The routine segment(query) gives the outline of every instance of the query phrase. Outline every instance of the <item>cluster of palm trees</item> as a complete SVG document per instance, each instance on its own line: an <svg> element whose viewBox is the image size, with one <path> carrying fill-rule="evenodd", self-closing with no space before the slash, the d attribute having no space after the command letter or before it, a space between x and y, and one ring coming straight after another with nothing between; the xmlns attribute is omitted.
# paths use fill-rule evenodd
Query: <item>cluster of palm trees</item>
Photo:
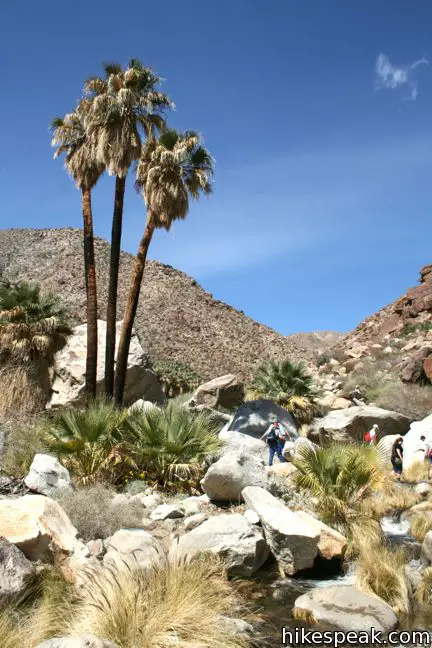
<svg viewBox="0 0 432 648"><path fill-rule="evenodd" d="M105 394L118 405L122 404L131 336L148 251L155 229L169 229L175 220L183 219L188 215L190 199L198 200L201 194L210 195L212 186L213 159L202 143L201 137L193 131L179 132L166 126L166 113L175 106L160 88L160 78L149 68L136 59L132 59L125 68L117 64L105 64L103 77L92 77L85 82L81 98L75 110L64 117L55 119L52 124L53 135L52 144L56 149L55 157L64 155L66 168L81 191L84 237L84 263L87 299L87 336L86 391L89 400L96 396L97 354L97 296L91 192L104 172L115 177L115 185L107 311L107 329L105 355ZM118 279L122 229L123 204L128 172L135 165L136 177L135 187L142 194L146 207L146 224L138 250L132 275L115 364Z"/></svg>

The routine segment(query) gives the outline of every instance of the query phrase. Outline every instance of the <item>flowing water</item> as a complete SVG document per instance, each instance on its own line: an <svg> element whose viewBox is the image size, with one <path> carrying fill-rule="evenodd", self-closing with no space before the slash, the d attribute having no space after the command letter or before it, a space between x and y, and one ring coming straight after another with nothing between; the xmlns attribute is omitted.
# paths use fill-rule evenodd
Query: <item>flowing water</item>
<svg viewBox="0 0 432 648"><path fill-rule="evenodd" d="M350 566L346 571L342 573L340 564L332 560L330 565L323 561L316 565L315 569L292 578L281 579L275 566L260 571L252 587L252 597L261 613L264 621L262 635L257 642L260 646L272 647L281 646L282 627L300 627L311 628L307 623L293 619L292 612L296 599L303 594L315 589L338 585L355 585L355 565ZM381 520L381 527L390 544L396 547L402 546L407 552L411 559L408 567L412 570L420 570L420 544L409 535L409 522L395 517L386 517ZM431 616L418 615L401 619L399 626L403 629L432 629L432 620ZM319 625L314 627L319 630Z"/></svg>

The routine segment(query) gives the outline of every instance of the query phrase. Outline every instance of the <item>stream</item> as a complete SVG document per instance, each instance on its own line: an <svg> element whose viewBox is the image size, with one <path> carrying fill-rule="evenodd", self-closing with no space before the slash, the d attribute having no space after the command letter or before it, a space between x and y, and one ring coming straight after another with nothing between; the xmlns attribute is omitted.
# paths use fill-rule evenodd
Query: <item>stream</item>
<svg viewBox="0 0 432 648"><path fill-rule="evenodd" d="M291 578L281 579L275 565L263 569L257 574L251 589L252 598L262 617L262 623L260 635L257 639L256 645L271 648L275 648L282 645L281 639L282 627L298 627L311 628L312 626L305 622L293 619L292 612L296 599L301 595L317 588L342 585L355 585L355 565L350 565L341 573L340 565L336 562L321 561L314 569ZM390 517L384 517L381 521L381 527L389 542L395 548L401 546L407 551L411 559L409 566L413 569L420 569L420 543L409 535L409 521ZM399 620L398 629L409 630L432 629L432 620L430 616L413 615ZM314 629L323 629L317 624Z"/></svg>

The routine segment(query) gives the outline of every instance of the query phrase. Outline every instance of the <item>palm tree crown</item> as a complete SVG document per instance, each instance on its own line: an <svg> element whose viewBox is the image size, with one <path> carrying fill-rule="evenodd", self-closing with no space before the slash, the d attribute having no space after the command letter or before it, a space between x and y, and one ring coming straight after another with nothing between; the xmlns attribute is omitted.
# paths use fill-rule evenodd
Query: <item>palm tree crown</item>
<svg viewBox="0 0 432 648"><path fill-rule="evenodd" d="M8 284L0 286L0 355L2 359L25 364L42 359L51 361L54 353L63 347L71 330L66 311L58 297L50 294L41 295L38 285L23 282L15 286Z"/></svg>
<svg viewBox="0 0 432 648"><path fill-rule="evenodd" d="M155 227L169 229L173 221L183 219L187 216L189 209L189 195L195 200L199 199L201 192L208 196L212 191L211 179L214 171L212 157L202 145L200 136L191 130L184 133L171 129L162 133L158 139L152 137L148 139L143 148L141 157L137 166L136 183L136 189L142 191L145 202L154 222Z"/></svg>
<svg viewBox="0 0 432 648"><path fill-rule="evenodd" d="M105 78L92 77L86 81L84 88L85 95L91 106L88 123L89 132L97 143L97 157L106 167L109 174L125 177L132 162L139 158L141 150L141 133L148 137L156 129L163 129L165 122L162 112L175 106L164 93L160 92L157 88L161 80L150 68L144 67L138 59L132 59L125 70L118 64L105 64Z"/></svg>

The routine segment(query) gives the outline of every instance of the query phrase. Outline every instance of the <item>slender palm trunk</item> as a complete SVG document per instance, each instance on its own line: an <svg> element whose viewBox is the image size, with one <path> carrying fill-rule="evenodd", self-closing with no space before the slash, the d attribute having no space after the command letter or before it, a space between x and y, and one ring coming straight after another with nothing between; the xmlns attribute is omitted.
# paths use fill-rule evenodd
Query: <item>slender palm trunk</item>
<svg viewBox="0 0 432 648"><path fill-rule="evenodd" d="M98 335L97 334L97 294L93 228L91 198L91 190L87 189L82 189L82 207L84 231L84 263L86 287L87 305L87 347L85 381L85 387L86 397L89 399L96 397L97 365Z"/></svg>
<svg viewBox="0 0 432 648"><path fill-rule="evenodd" d="M151 212L148 211L146 227L139 246L134 268L132 274L131 285L124 315L118 351L115 376L115 382L114 399L117 406L122 405L126 378L127 365L131 336L139 299L142 279L148 251L152 238L155 227Z"/></svg>
<svg viewBox="0 0 432 648"><path fill-rule="evenodd" d="M114 390L114 370L115 356L116 334L117 302L118 280L121 244L122 222L126 177L116 176L114 209L111 238L110 269L106 320L107 318L107 326L105 356L105 391L108 398L112 398Z"/></svg>

